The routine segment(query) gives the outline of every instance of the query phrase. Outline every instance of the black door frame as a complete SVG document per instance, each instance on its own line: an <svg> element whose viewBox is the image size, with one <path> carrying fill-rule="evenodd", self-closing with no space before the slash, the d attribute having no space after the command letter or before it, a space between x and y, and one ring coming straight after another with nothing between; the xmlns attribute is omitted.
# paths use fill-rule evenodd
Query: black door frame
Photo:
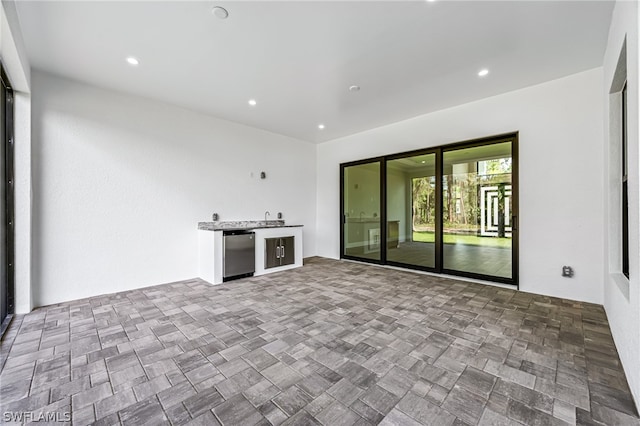
<svg viewBox="0 0 640 426"><path fill-rule="evenodd" d="M3 67L0 64L0 82L3 86L2 89L6 94L4 114L0 119L4 128L4 138L1 142L3 146L0 149L5 149L5 176L1 177L4 179L0 184L5 185L5 222L0 225L5 227L6 241L6 251L7 257L6 261L7 277L7 282L0 285L6 285L6 304L5 308L6 316L0 319L0 335L1 337L9 324L15 312L15 266L15 232L14 228L15 224L14 171L14 94L11 85Z"/></svg>
<svg viewBox="0 0 640 426"><path fill-rule="evenodd" d="M442 180L437 178L442 175L442 163L440 159L442 155L441 149L438 147L436 148L429 148L416 150L390 155L385 157L385 162L405 158L423 155L435 154L435 162L436 168L435 172L436 178L436 196L435 208L436 212L441 210L442 206L442 189L443 187ZM406 264L401 262L391 261L386 262L387 265L430 272L439 272L440 267L442 260L442 249L436 248L435 252L434 267L430 267L419 265ZM442 235L442 216L436 213L435 222L435 243L438 248ZM384 206L381 210L387 211L386 198ZM387 248L385 244L385 261ZM387 224L385 219L384 225L386 228ZM382 234L386 235L386 231Z"/></svg>
<svg viewBox="0 0 640 426"><path fill-rule="evenodd" d="M386 187L385 182L386 166L385 157L375 157L373 158L340 164L340 254L340 258L359 261L368 263L381 264L386 260L386 251L381 251L381 260L363 258L349 255L345 255L344 235L346 219L344 212L344 169L348 167L374 163L379 162L380 166L380 199L381 205L386 205ZM380 209L381 231L381 247L383 241L386 245L386 209Z"/></svg>
<svg viewBox="0 0 640 426"><path fill-rule="evenodd" d="M411 269L470 278L512 285L519 287L519 191L519 131L475 139L438 146L360 160L340 164L340 258L344 259L376 264L394 266ZM442 206L443 198L443 158L445 152L461 149L496 144L505 142L511 142L512 168L512 194L511 198L512 220L512 278L507 278L463 271L452 270L443 268L443 251L444 247L443 236ZM386 167L387 161L403 158L436 153L436 211L441 212L436 215L435 233L436 255L434 268L391 261L387 261L386 255L387 241L387 206ZM380 259L369 259L345 254L344 237L345 224L344 205L344 173L346 168L359 165L376 163L380 163L380 218L381 248Z"/></svg>

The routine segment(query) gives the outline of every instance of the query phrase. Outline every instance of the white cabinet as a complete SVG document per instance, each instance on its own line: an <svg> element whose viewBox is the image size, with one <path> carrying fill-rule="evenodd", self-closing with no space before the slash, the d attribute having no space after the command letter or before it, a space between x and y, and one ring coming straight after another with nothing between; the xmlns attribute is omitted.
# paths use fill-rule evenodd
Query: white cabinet
<svg viewBox="0 0 640 426"><path fill-rule="evenodd" d="M202 279L212 284L219 284L223 282L223 231L198 230L198 276Z"/></svg>

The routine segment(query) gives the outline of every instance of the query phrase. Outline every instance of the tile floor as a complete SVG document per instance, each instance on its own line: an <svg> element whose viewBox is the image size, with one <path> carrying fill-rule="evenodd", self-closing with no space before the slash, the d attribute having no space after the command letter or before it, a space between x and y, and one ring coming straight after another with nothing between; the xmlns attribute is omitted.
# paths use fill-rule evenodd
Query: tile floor
<svg viewBox="0 0 640 426"><path fill-rule="evenodd" d="M349 262L311 258L303 268L214 286L197 279L44 307L14 320L0 347L0 422L38 419L70 420L74 424L96 424L305 425L477 425L639 424L602 307L436 277Z"/></svg>
<svg viewBox="0 0 640 426"><path fill-rule="evenodd" d="M454 270L507 278L512 278L512 251L508 248L459 244L444 244L444 268ZM399 243L398 248L387 249L387 260L406 264L424 266L433 268L435 264L435 243L414 242L409 241ZM379 260L379 252L377 257L370 257Z"/></svg>

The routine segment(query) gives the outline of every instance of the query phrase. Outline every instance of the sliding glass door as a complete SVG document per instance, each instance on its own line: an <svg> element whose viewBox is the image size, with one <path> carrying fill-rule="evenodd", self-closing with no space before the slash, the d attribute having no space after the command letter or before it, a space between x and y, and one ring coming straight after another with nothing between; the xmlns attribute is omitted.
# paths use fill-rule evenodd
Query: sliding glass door
<svg viewBox="0 0 640 426"><path fill-rule="evenodd" d="M343 167L342 172L342 191L343 195L342 222L342 257L378 262L382 260L381 255L382 239L381 216L381 161L377 160Z"/></svg>
<svg viewBox="0 0 640 426"><path fill-rule="evenodd" d="M513 134L349 163L341 165L342 203L342 239L341 256L345 258L476 278L517 285L517 134Z"/></svg>
<svg viewBox="0 0 640 426"><path fill-rule="evenodd" d="M436 153L426 153L387 160L386 168L387 218L387 232L386 257L387 263L421 267L432 269L436 268L436 239L438 203L436 171Z"/></svg>
<svg viewBox="0 0 640 426"><path fill-rule="evenodd" d="M464 148L447 150L443 154L443 200L442 207L443 229L443 271L497 277L509 279L513 278L513 222L515 218L513 206L513 162L511 141Z"/></svg>

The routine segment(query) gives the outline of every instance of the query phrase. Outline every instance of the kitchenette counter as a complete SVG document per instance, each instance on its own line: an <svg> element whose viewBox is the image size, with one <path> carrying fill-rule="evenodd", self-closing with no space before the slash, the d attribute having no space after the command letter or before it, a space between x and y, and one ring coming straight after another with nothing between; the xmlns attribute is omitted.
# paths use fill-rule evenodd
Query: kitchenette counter
<svg viewBox="0 0 640 426"><path fill-rule="evenodd" d="M257 229L274 228L302 227L304 225L293 225L285 224L285 220L271 220L267 221L238 221L198 222L198 230L213 231L224 231L247 230Z"/></svg>
<svg viewBox="0 0 640 426"><path fill-rule="evenodd" d="M249 231L254 233L255 243L254 252L255 270L253 275L257 276L269 273L282 271L303 266L303 225L287 225L284 220L269 220L267 221L232 221L198 222L198 261L199 277L212 284L219 284L223 282L225 272L224 268L225 238L226 231Z"/></svg>

